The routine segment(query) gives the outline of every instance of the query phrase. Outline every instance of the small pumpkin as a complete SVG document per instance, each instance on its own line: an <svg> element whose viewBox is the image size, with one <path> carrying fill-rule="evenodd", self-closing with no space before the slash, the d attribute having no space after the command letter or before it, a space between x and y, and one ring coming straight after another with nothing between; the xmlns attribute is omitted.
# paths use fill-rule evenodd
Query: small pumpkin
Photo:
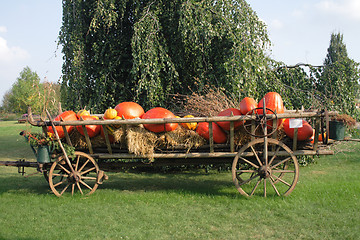
<svg viewBox="0 0 360 240"><path fill-rule="evenodd" d="M258 107L258 105L256 101L252 98L248 97L244 97L240 103L240 110L242 115L245 115L252 110Z"/></svg>
<svg viewBox="0 0 360 240"><path fill-rule="evenodd" d="M298 128L298 133L297 140L302 141L308 140L313 136L314 130L308 122L304 120L302 120L302 127L300 128ZM284 122L283 126L285 134L292 139L294 138L294 128L290 128L290 119L285 119Z"/></svg>
<svg viewBox="0 0 360 240"><path fill-rule="evenodd" d="M90 138L97 136L100 133L101 127L100 125L85 125L86 130ZM94 116L82 116L81 118L84 120L96 120L98 119ZM85 136L82 126L83 125L77 125L76 128L81 135Z"/></svg>
<svg viewBox="0 0 360 240"><path fill-rule="evenodd" d="M117 111L114 109L110 108L106 110L103 117L105 118L103 119L114 119L117 115Z"/></svg>
<svg viewBox="0 0 360 240"><path fill-rule="evenodd" d="M126 119L128 119L141 118L141 117L144 113L144 109L138 104L134 102L121 102L123 103L119 103L115 108L115 109L117 112L117 116L122 117L123 117Z"/></svg>
<svg viewBox="0 0 360 240"><path fill-rule="evenodd" d="M213 138L214 142L219 144L224 143L226 143L227 139L227 135L216 123L212 123L213 131ZM209 140L209 123L207 122L200 122L197 127L196 132L201 136L207 140Z"/></svg>
<svg viewBox="0 0 360 240"><path fill-rule="evenodd" d="M76 114L79 119L81 118L79 117L86 116L90 116L90 112L85 109L82 109L78 111L77 114Z"/></svg>
<svg viewBox="0 0 360 240"><path fill-rule="evenodd" d="M141 118L144 119L164 118L176 118L176 116L170 111L164 108L160 107L156 107L156 108L151 109L144 114L143 114ZM143 124L146 129L153 132L157 133L162 132L167 132L175 130L178 126L178 123L168 123L164 124Z"/></svg>
<svg viewBox="0 0 360 240"><path fill-rule="evenodd" d="M191 122L187 123L180 123L181 126L186 129L191 130L195 130L197 126L197 122ZM194 118L194 116L192 115L187 115L182 118Z"/></svg>
<svg viewBox="0 0 360 240"><path fill-rule="evenodd" d="M78 119L75 112L73 111L65 111L53 119L53 121L61 121L61 119L64 121L77 121ZM65 135L64 131L62 126L55 126L56 131L58 132L59 138L63 138ZM74 127L75 126L65 126L67 132L70 133L73 131ZM46 129L51 133L54 134L54 132L52 126L50 126Z"/></svg>
<svg viewBox="0 0 360 240"><path fill-rule="evenodd" d="M234 116L238 115L242 115L240 110L235 108L229 108L219 113L218 116L229 116L233 115ZM218 125L223 129L229 131L230 129L230 122L228 121L225 121L221 122L217 122ZM242 125L243 125L244 121L237 121L235 122L234 123L234 128L237 129Z"/></svg>

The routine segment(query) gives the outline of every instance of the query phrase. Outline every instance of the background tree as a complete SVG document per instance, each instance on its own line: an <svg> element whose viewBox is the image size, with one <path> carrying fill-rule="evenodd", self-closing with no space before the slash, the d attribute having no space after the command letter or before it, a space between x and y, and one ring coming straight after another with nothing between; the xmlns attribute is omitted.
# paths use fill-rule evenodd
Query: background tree
<svg viewBox="0 0 360 240"><path fill-rule="evenodd" d="M60 96L60 85L55 83L45 82L40 84L40 79L36 72L33 72L29 67L25 67L20 73L20 75L9 91L7 91L3 98L2 105L2 109L7 112L12 113L26 113L29 106L31 107L33 112L39 114L43 112L45 108L54 113L57 109Z"/></svg>
<svg viewBox="0 0 360 240"><path fill-rule="evenodd" d="M325 97L325 101L324 102L328 108L342 112L351 115L356 115L355 99L359 89L359 64L348 57L346 46L343 41L343 35L339 33L331 33L330 45L327 51L327 55L324 61L324 68L319 79L319 88Z"/></svg>
<svg viewBox="0 0 360 240"><path fill-rule="evenodd" d="M219 0L202 1L198 0L151 1L129 0L92 0L86 1L75 0L71 1L63 1L63 22L60 35L60 42L63 46L65 61L63 67L62 100L68 108L75 109L86 106L99 112L122 101L135 100L146 108L156 106L166 106L173 93L189 94L193 91L202 91L205 85L224 88L240 97L247 96L259 97L259 84L266 81L265 77L269 60L265 53L269 45L269 41L265 24L259 20L256 14L245 1Z"/></svg>

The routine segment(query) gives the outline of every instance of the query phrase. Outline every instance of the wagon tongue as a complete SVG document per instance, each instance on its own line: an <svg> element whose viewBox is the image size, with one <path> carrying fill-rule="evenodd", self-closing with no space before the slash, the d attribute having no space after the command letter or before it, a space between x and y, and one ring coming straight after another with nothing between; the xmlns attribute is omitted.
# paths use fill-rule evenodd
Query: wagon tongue
<svg viewBox="0 0 360 240"><path fill-rule="evenodd" d="M99 170L97 177L97 184L102 184L104 180L108 180L108 176L103 172L105 171Z"/></svg>

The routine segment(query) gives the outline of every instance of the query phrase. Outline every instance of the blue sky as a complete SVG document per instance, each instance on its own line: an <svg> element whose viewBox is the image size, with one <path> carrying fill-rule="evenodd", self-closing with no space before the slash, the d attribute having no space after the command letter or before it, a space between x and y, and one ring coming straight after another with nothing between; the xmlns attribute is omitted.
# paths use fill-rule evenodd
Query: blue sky
<svg viewBox="0 0 360 240"><path fill-rule="evenodd" d="M359 28L360 22L360 0L249 0L247 1L256 12L260 19L268 25L269 36L272 42L271 55L274 59L292 65L302 62L317 65L322 64L326 54L332 32L339 32L343 33L349 56L356 61L360 63L360 32ZM11 1L2 1L0 11L0 105L3 98L4 93L9 90L23 68L28 66L39 75L41 79L55 82L59 80L61 76L62 54L56 43L62 20L62 0L13 0Z"/></svg>

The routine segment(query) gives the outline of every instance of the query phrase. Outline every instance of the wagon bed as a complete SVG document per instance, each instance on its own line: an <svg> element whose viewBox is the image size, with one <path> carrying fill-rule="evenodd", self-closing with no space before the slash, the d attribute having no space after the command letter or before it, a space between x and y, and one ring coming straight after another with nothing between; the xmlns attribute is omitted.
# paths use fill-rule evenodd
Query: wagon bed
<svg viewBox="0 0 360 240"><path fill-rule="evenodd" d="M77 190L83 194L92 194L107 176L103 171L111 171L123 167L147 166L145 167L159 166L213 164L232 163L232 179L237 189L242 195L251 196L259 192L265 196L270 193L286 196L292 192L298 180L299 172L297 157L315 155L331 155L335 153L327 148L328 139L324 137L325 144L319 142L316 136L312 144L297 141L297 128L294 129L294 141L287 138L279 139L278 122L285 118L308 119L313 121L315 128L315 136L327 130L329 117L335 115L335 112L319 111L290 111L280 114L273 112L269 114L259 114L255 111L250 114L238 116L229 116L159 119L82 120L78 121L55 121L49 120L34 121L30 109L28 122L34 126L41 127L46 135L48 127L53 127L56 138L61 147L62 151L52 155L49 161L38 163L39 168L45 175L54 194L60 197L64 192L69 191L73 194ZM111 143L106 126L119 126L124 129L132 127L140 127L145 124L190 123L209 122L209 139L206 145L189 149L180 144L176 146L158 148L151 154L134 154L120 144L116 143ZM65 136L61 141L56 130L56 126L61 126L65 130L65 126L81 126L84 131L86 146L76 148L75 156L68 156L63 146L64 142L72 147L73 143L68 133L64 130ZM221 121L230 121L230 128L228 132L228 141L224 144L215 144L212 124ZM94 145L86 130L86 125L102 125L104 132L104 144L100 147ZM250 136L249 141L240 145L235 143L235 135L237 130L233 128L236 121L245 121L243 127Z"/></svg>

